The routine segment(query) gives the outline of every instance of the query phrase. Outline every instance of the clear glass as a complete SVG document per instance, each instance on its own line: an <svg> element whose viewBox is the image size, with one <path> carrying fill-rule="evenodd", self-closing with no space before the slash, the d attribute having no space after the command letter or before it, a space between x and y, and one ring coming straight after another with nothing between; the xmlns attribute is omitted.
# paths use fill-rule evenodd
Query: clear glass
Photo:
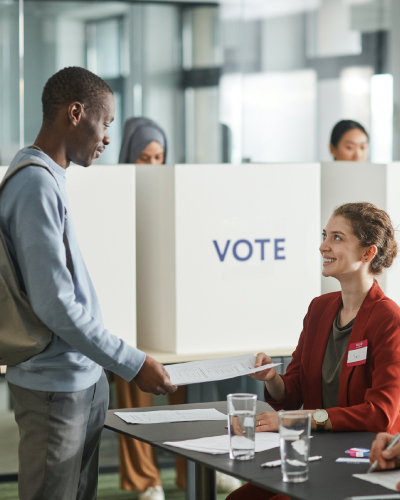
<svg viewBox="0 0 400 500"><path fill-rule="evenodd" d="M310 413L283 412L279 412L279 426L282 480L285 482L296 483L308 480L310 441L311 417Z"/></svg>
<svg viewBox="0 0 400 500"><path fill-rule="evenodd" d="M230 437L230 458L237 460L249 460L254 458L255 448L255 427L256 409L257 395L245 393L238 393L227 395L228 411L228 433Z"/></svg>

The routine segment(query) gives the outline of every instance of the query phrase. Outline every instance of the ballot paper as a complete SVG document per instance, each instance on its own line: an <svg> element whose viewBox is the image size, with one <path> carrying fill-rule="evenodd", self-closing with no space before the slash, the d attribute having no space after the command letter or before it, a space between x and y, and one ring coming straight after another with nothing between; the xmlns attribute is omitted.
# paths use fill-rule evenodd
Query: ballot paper
<svg viewBox="0 0 400 500"><path fill-rule="evenodd" d="M254 369L256 357L253 353L235 356L208 360L174 364L165 366L168 373L173 384L178 386L183 385L227 379L260 371L276 366L281 363L275 364L268 364Z"/></svg>
<svg viewBox="0 0 400 500"><path fill-rule="evenodd" d="M149 411L145 412L115 412L113 413L126 422L134 424L152 424L159 423L182 422L196 421L227 420L227 415L213 408L209 409L174 410Z"/></svg>
<svg viewBox="0 0 400 500"><path fill-rule="evenodd" d="M230 436L227 434L224 435L194 439L182 441L165 442L164 444L175 447L212 454L220 454L229 453ZM261 433L256 433L255 440L255 452L259 452L279 447L280 443L279 438L279 433L269 432L265 432Z"/></svg>
<svg viewBox="0 0 400 500"><path fill-rule="evenodd" d="M384 487L392 490L397 491L396 485L400 482L400 470L389 470L391 471L374 472L370 473L358 474L353 474L354 477L376 484L380 485Z"/></svg>

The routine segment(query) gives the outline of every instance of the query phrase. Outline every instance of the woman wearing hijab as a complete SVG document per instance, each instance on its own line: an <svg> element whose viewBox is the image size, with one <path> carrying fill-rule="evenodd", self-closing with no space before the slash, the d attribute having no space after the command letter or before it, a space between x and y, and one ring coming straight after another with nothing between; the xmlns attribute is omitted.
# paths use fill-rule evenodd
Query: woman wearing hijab
<svg viewBox="0 0 400 500"><path fill-rule="evenodd" d="M161 127L154 121L144 117L133 118L126 120L124 127L119 162L123 164L129 163L138 164L165 164L167 153L167 143L165 134Z"/></svg>
<svg viewBox="0 0 400 500"><path fill-rule="evenodd" d="M138 500L164 500L164 494L153 448L149 445L131 438L119 435L120 483L122 489L140 492ZM129 119L125 122L119 159L119 163L125 164L129 163L136 164L165 164L167 148L167 143L165 133L158 124L147 118L139 117ZM152 395L141 391L134 382L127 382L120 377L115 376L117 395L117 404L119 408L151 407L152 403ZM177 476L176 481L177 487L186 488L186 461L180 457L176 457ZM169 400L171 404L181 404L186 402L185 388L181 387Z"/></svg>

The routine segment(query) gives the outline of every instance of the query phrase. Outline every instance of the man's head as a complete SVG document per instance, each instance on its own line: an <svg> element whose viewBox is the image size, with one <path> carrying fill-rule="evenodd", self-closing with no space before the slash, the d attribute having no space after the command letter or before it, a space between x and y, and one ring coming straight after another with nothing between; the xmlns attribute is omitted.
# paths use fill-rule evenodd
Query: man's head
<svg viewBox="0 0 400 500"><path fill-rule="evenodd" d="M48 130L57 130L59 141L65 153L66 166L72 161L80 165L89 166L95 158L98 158L110 141L107 129L113 120L115 112L115 102L112 90L101 78L86 69L78 67L66 67L55 74L47 81L42 94L43 116L43 125Z"/></svg>

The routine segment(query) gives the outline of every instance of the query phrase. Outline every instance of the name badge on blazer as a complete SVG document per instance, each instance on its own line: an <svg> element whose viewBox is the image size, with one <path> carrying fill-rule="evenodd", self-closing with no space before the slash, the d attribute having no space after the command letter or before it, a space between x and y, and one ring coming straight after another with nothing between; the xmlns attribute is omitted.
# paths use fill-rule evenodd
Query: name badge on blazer
<svg viewBox="0 0 400 500"><path fill-rule="evenodd" d="M367 353L367 349L368 341L364 340L354 343L350 344L348 354L347 362L347 366L354 366L364 364L366 363Z"/></svg>

